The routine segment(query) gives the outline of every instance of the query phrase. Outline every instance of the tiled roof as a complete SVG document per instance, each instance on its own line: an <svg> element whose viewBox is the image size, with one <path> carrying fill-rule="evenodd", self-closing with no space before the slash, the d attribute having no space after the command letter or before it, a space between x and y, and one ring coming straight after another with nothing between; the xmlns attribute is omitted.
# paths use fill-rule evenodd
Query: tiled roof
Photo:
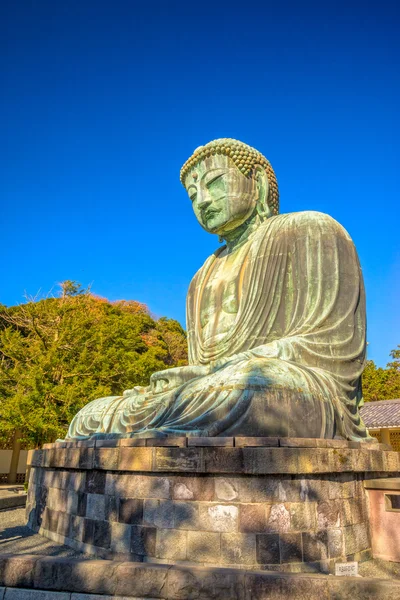
<svg viewBox="0 0 400 600"><path fill-rule="evenodd" d="M367 402L360 410L361 415L367 428L377 428L400 427L400 399L392 399L394 400L377 401Z"/></svg>

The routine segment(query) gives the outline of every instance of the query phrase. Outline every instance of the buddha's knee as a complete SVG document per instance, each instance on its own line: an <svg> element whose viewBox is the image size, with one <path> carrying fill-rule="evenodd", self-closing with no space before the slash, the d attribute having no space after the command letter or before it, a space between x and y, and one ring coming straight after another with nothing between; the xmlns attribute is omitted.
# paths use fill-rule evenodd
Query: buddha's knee
<svg viewBox="0 0 400 600"><path fill-rule="evenodd" d="M327 394L323 393L323 383L318 383L318 378L296 365L277 359L256 358L240 363L229 379L231 385L246 389L251 398L247 411L237 425L242 435L293 437L334 437L334 421L333 406Z"/></svg>

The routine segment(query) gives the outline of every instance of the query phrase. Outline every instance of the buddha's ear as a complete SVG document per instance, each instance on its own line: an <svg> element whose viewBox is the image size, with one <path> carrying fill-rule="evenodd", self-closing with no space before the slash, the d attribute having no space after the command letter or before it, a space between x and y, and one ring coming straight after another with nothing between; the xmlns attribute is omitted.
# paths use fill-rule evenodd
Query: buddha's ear
<svg viewBox="0 0 400 600"><path fill-rule="evenodd" d="M255 168L254 179L258 193L257 207L257 211L262 221L263 220L269 217L273 214L268 204L269 192L269 183L266 171L262 166L257 165Z"/></svg>

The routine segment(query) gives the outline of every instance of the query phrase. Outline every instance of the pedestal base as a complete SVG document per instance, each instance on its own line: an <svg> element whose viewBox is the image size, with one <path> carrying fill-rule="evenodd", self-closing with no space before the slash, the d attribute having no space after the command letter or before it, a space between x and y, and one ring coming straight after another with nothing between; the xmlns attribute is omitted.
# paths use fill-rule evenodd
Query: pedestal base
<svg viewBox="0 0 400 600"><path fill-rule="evenodd" d="M55 443L30 455L31 472L27 506L28 525L34 530L58 542L101 557L143 562L177 563L297 572L332 570L335 561L364 560L371 557L368 509L363 480L397 476L400 468L399 455L381 444L369 444L331 440L247 438L173 438L150 440L129 439Z"/></svg>

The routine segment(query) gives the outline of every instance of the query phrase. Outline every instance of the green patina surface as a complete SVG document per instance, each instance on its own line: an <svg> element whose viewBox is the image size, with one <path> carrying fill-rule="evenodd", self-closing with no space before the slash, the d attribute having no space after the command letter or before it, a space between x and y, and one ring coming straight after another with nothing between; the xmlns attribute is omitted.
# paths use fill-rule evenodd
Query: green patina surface
<svg viewBox="0 0 400 600"><path fill-rule="evenodd" d="M72 421L67 437L76 438L105 433L162 435L179 434L210 436L230 435L332 438L338 435L351 440L365 439L368 435L357 411L362 399L360 380L365 360L365 297L361 272L356 251L348 233L328 215L311 211L278 215L278 190L275 175L269 162L256 150L235 140L222 139L198 148L182 168L181 180L187 191L199 224L207 231L218 236L225 244L208 258L191 282L187 299L187 323L190 365L153 373L149 387L135 387L121 396L98 399L84 407Z"/></svg>

